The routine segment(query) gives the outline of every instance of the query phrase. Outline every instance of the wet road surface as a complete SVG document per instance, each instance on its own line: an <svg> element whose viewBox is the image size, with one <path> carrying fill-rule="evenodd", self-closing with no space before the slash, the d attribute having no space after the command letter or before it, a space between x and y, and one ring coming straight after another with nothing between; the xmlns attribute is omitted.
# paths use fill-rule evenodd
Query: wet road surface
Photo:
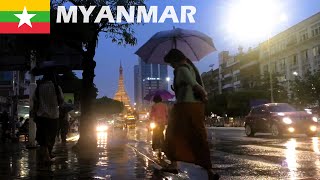
<svg viewBox="0 0 320 180"><path fill-rule="evenodd" d="M223 176L223 179L304 179L320 179L320 150L319 152L320 139L317 137L312 138L301 135L285 136L284 138L276 139L267 134L258 134L254 137L246 137L243 129L232 130L227 128L216 128L208 130L209 138L212 143L212 161L213 159L215 169Z"/></svg>
<svg viewBox="0 0 320 180"><path fill-rule="evenodd" d="M54 151L57 156L51 168L46 170L37 168L36 161L36 150L27 150L24 143L12 143L0 144L0 179L121 179L165 179L206 179L206 173L199 167L186 163L180 163L179 166L184 173L176 175L166 174L155 171L159 166L166 163L166 161L158 161L156 154L152 152L150 144L151 142L151 134L147 129L141 128L127 130L117 129L112 129L107 133L99 133L98 152L88 155L80 155L71 150L77 139L77 136L70 137L67 146L57 144ZM208 131L208 136L211 147L211 158L214 164L214 168L222 177L221 179L312 179L320 179L320 152L319 148L320 138L311 138L303 136L294 136L275 139L268 135L258 135L255 137L246 137L242 128L210 128Z"/></svg>

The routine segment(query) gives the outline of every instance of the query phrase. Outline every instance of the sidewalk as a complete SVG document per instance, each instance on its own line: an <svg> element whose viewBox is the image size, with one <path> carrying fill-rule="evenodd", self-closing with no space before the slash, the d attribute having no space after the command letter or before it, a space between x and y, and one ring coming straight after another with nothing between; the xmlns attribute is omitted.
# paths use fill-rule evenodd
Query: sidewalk
<svg viewBox="0 0 320 180"><path fill-rule="evenodd" d="M98 152L84 153L77 153L72 150L72 146L75 145L76 141L69 141L66 146L59 143L54 148L53 152L56 156L52 166L47 169L40 169L37 165L36 161L37 157L37 149L26 149L26 142L0 144L0 179L38 179L42 180L51 179L113 179L159 179L163 175L154 173L154 168L150 166L151 162L138 155L134 150L126 146L127 141L125 140L123 136L113 135L111 142L108 136L100 139L98 143Z"/></svg>
<svg viewBox="0 0 320 180"><path fill-rule="evenodd" d="M151 145L148 141L130 139L127 133L118 131L98 138L98 152L92 153L78 153L73 151L72 146L76 143L78 136L69 137L67 145L63 145L57 142L52 153L57 156L56 157L51 168L45 169L40 169L37 166L37 149L26 149L26 142L0 144L0 179L38 179L42 180L49 179L119 179L123 180L140 179L170 179L174 180L185 179L207 179L207 175L205 171L199 167L188 163L178 163L179 168L182 172L177 175L158 171L170 161L166 159L160 162L152 150Z"/></svg>

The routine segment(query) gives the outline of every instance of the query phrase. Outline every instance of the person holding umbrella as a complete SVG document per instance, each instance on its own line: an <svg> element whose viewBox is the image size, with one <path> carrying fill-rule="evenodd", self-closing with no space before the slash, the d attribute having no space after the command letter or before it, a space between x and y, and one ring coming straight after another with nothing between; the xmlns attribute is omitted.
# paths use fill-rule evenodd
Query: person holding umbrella
<svg viewBox="0 0 320 180"><path fill-rule="evenodd" d="M164 171L177 172L176 161L180 161L197 164L207 170L209 179L219 179L219 175L213 172L212 165L210 158L210 151L207 139L206 129L204 123L205 117L204 108L204 104L207 100L207 94L203 87L203 83L197 69L189 59L178 49L173 49L164 57L164 61L174 68L174 82L173 87L176 97L176 103L173 108L171 118L168 123L166 134L166 144L165 153L172 163L172 167L163 169Z"/></svg>
<svg viewBox="0 0 320 180"><path fill-rule="evenodd" d="M36 135L36 139L40 147L40 164L44 166L48 166L51 164L51 160L53 156L52 154L52 150L55 143L55 138L57 133L59 114L59 108L63 103L63 93L61 87L57 85L55 75L53 72L48 72L44 74L42 81L38 85L33 96L33 100L34 106L32 111L35 118L35 122L37 127Z"/></svg>
<svg viewBox="0 0 320 180"><path fill-rule="evenodd" d="M153 129L152 142L152 146L153 150L159 150L158 155L159 158L161 158L162 148L164 140L164 130L168 120L168 108L166 104L162 103L162 97L159 95L155 95L153 99L154 105L152 106L150 116L151 120L155 127Z"/></svg>

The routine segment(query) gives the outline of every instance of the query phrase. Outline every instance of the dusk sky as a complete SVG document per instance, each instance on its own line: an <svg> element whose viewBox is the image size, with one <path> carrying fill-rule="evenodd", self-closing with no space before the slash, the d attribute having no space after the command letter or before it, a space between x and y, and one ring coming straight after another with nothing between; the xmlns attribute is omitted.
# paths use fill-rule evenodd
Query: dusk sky
<svg viewBox="0 0 320 180"><path fill-rule="evenodd" d="M208 56L195 65L203 72L210 70L209 65L213 64L218 65L218 55L219 51L228 50L236 54L237 49L240 45L244 46L245 50L249 47L255 47L261 42L267 40L269 34L274 35L319 12L320 12L320 0L150 0L146 2L148 6L152 5L159 6L159 14L161 14L165 6L174 6L179 16L181 6L189 5L197 7L197 12L195 16L196 24L173 24L171 20L167 20L164 24L153 24L137 25L135 29L138 40L138 44L133 47L129 46L125 47L112 44L110 40L104 38L104 34L100 36L97 52L95 58L97 65L95 72L96 74L95 83L99 91L99 97L104 96L113 98L117 89L119 64L121 59L124 70L125 82L126 89L133 103L134 93L133 70L134 65L138 64L138 57L133 53L154 34L159 31L171 29L175 26L176 27L201 31L210 36L213 40L218 51ZM262 10L273 13L269 17L279 18L279 22L273 21L271 29L262 33L248 32L248 34L241 35L237 29L236 24L237 18L241 17L242 12L251 13L250 16L255 17L256 10L248 9L243 11L240 4L247 1L252 2L257 2L262 5L266 2L273 2L274 7L266 8ZM260 26L259 22L253 24ZM170 72L173 71L169 67ZM231 28L234 31L230 32Z"/></svg>

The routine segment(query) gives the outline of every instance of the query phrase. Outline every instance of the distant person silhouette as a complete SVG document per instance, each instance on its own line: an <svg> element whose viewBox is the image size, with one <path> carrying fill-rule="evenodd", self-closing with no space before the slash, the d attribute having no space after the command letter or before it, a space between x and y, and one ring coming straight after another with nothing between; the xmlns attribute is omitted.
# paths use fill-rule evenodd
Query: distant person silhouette
<svg viewBox="0 0 320 180"><path fill-rule="evenodd" d="M55 138L57 133L59 114L59 106L61 106L63 102L63 94L61 88L56 84L55 77L54 73L46 73L41 81L38 85L36 89L35 93L33 97L34 103L35 121L37 126L36 139L40 147L40 159L41 164L45 165L49 165L51 162L51 158L53 157L52 152L53 147L55 142Z"/></svg>
<svg viewBox="0 0 320 180"><path fill-rule="evenodd" d="M162 103L162 99L160 95L156 95L153 99L154 104L151 108L150 117L152 122L156 124L155 128L153 130L152 142L152 146L153 150L159 150L159 157L161 158L162 147L164 142L164 130L166 125L168 121L168 108L166 104Z"/></svg>

